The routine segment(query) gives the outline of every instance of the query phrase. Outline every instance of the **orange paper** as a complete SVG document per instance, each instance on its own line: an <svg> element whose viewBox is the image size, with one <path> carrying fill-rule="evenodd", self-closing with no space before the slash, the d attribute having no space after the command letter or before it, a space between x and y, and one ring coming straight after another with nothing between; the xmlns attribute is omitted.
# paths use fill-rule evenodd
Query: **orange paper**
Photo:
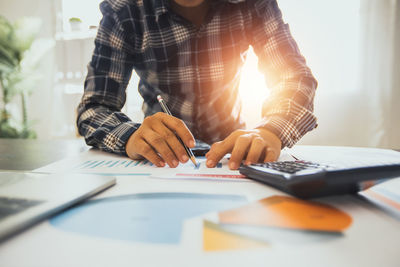
<svg viewBox="0 0 400 267"><path fill-rule="evenodd" d="M219 213L219 219L221 224L234 224L277 227L295 229L319 231L340 232L348 228L352 222L352 218L347 214L331 206L314 202L302 200L286 196L272 196L251 204L235 209L226 211Z"/></svg>
<svg viewBox="0 0 400 267"><path fill-rule="evenodd" d="M237 234L231 233L222 229L219 225L212 223L208 221L204 221L203 232L203 247L204 251L222 251L227 250L246 249L259 248L268 246L265 242L257 241Z"/></svg>

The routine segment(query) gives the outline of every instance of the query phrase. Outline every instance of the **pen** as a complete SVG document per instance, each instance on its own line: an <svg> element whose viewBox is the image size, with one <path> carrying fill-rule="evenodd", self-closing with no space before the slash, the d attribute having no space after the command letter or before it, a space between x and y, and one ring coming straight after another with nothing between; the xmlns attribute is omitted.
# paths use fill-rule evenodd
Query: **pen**
<svg viewBox="0 0 400 267"><path fill-rule="evenodd" d="M190 159L197 168L198 165L194 155L190 148L187 147L178 135L176 135L176 136L183 146L186 151L186 152ZM161 96L162 95L158 95L157 98L157 99L159 102L161 107L164 112L165 113L171 116L173 116L165 102Z"/></svg>

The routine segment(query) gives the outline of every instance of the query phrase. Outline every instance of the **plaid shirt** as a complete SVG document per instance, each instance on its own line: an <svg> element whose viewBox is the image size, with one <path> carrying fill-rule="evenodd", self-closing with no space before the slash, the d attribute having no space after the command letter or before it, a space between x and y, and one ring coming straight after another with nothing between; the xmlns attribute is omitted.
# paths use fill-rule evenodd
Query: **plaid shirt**
<svg viewBox="0 0 400 267"><path fill-rule="evenodd" d="M241 102L238 96L238 87L246 53L251 44L259 59L259 68L265 76L271 92L268 98L264 103L262 112L263 118L259 125L275 133L281 140L284 146L291 147L307 132L316 127L316 119L313 114L313 100L317 83L313 76L290 33L288 25L283 22L281 12L275 0L213 0L205 21L199 28L171 10L167 0L105 0L100 7L103 15L95 42L95 50L88 68L88 73L85 84L85 91L78 109L78 128L88 144L109 152L125 154L125 144L133 132L140 127L140 123L132 122L121 110L125 103L127 85L134 69L140 78L139 91L144 100L142 108L145 116L160 112L161 108L157 101L158 93L163 96L173 115L183 120L196 138L211 143L221 140L237 129L243 129L245 125L241 118Z"/></svg>

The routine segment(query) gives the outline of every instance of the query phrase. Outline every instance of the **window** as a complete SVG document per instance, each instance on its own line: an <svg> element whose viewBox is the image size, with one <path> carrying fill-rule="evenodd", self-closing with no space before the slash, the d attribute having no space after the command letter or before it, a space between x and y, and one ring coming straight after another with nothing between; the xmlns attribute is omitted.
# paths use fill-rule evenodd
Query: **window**
<svg viewBox="0 0 400 267"><path fill-rule="evenodd" d="M339 0L331 1L309 0L295 1L297 0L279 0L280 5L285 19L290 25L292 33L308 63L319 82L320 89L336 93L342 91L356 90L359 76L360 36L360 24L361 20L360 9L360 0Z"/></svg>
<svg viewBox="0 0 400 267"><path fill-rule="evenodd" d="M316 100L316 104L325 104L323 97L328 98L333 94L347 94L357 90L360 67L359 63L360 39L360 0L338 0L332 1L310 0L278 0L285 21L289 24L292 34L297 42L302 53L305 57L308 65L319 82L317 94L325 96ZM262 98L269 94L262 75L257 71L257 59L252 50L250 50L243 70L240 91L243 102L243 115L248 127L252 128L260 121Z"/></svg>

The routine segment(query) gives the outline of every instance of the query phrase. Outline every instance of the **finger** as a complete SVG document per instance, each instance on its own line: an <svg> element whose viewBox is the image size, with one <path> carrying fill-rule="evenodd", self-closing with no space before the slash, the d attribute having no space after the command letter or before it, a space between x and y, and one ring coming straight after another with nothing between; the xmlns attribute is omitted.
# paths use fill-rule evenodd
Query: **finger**
<svg viewBox="0 0 400 267"><path fill-rule="evenodd" d="M260 137L257 137L252 140L252 141L249 152L248 152L245 164L248 165L259 162L261 156L263 152L266 148L266 144L264 140Z"/></svg>
<svg viewBox="0 0 400 267"><path fill-rule="evenodd" d="M164 160L162 160L149 144L147 144L143 139L137 142L137 146L139 147L139 153L145 158L158 167L164 167L165 165L165 164Z"/></svg>
<svg viewBox="0 0 400 267"><path fill-rule="evenodd" d="M239 130L232 133L226 138L222 141L214 143L211 147L209 151L206 155L207 159L206 164L206 166L210 168L214 168L219 161L228 153L232 151L235 144L236 140L239 136L243 134L243 131Z"/></svg>
<svg viewBox="0 0 400 267"><path fill-rule="evenodd" d="M177 134L182 140L184 144L191 148L195 146L195 140L192 134L183 121L170 115L164 114L162 118L162 122L171 130Z"/></svg>
<svg viewBox="0 0 400 267"><path fill-rule="evenodd" d="M179 163L174 153L163 138L163 137L158 134L158 133L151 131L144 136L143 137L146 142L157 152L161 155L162 159L167 162L170 167L173 168L177 167Z"/></svg>
<svg viewBox="0 0 400 267"><path fill-rule="evenodd" d="M238 169L241 163L244 158L246 153L249 149L252 142L253 136L248 134L246 134L238 137L235 143L234 147L232 151L231 156L229 163L229 169L234 170Z"/></svg>
<svg viewBox="0 0 400 267"><path fill-rule="evenodd" d="M156 132L161 136L162 136L174 153L177 159L184 163L188 161L189 159L183 146L174 133L167 127L162 123L154 123L156 124L152 125L152 129Z"/></svg>
<svg viewBox="0 0 400 267"><path fill-rule="evenodd" d="M206 158L207 156L206 166L209 168L214 168L221 159L228 153L232 151L234 144L235 139L233 138L229 138L229 137L223 141L214 143L211 147L209 152L207 153Z"/></svg>
<svg viewBox="0 0 400 267"><path fill-rule="evenodd" d="M276 151L269 147L268 147L266 151L266 155L264 161L265 162L272 162L277 160L279 156L279 155Z"/></svg>

